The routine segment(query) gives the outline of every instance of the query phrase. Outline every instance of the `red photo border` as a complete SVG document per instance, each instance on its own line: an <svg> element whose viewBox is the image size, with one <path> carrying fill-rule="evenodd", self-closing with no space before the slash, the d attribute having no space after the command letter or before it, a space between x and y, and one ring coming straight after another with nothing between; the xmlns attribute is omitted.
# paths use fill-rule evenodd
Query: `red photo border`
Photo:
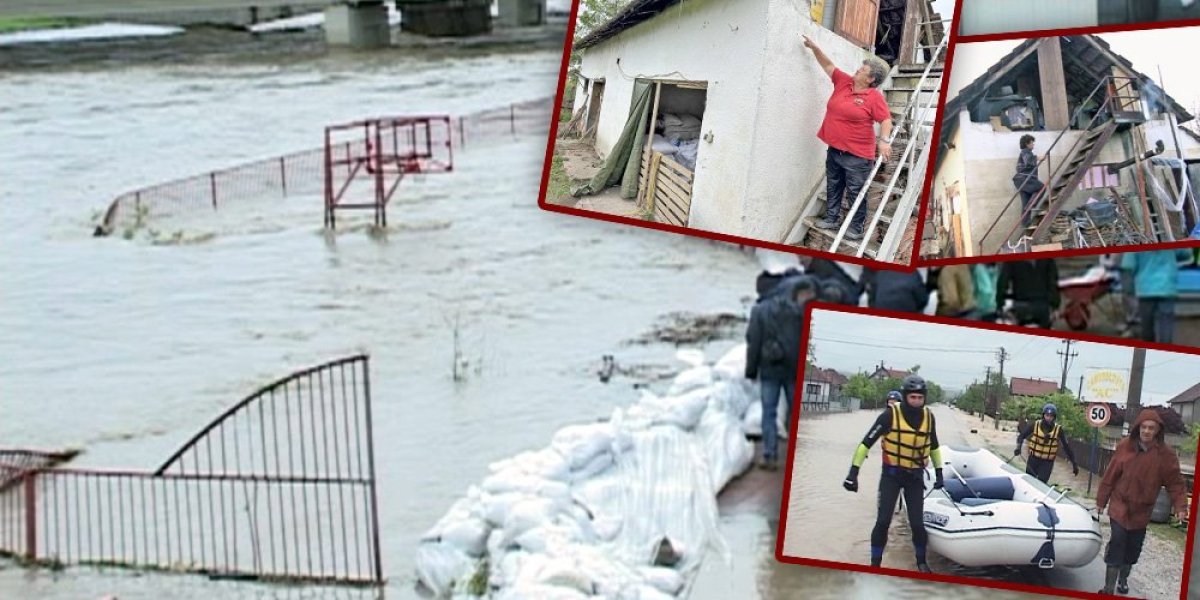
<svg viewBox="0 0 1200 600"><path fill-rule="evenodd" d="M1092 248L923 260L919 255L934 174L933 168L927 168L922 188L911 258L909 264L897 264L726 234L677 226L552 204L546 201L547 194L570 58L581 0L574 0L564 41L560 72L550 124L541 182L539 188L538 206L546 211L729 243L762 248L794 254L813 256L861 266L906 272L922 267L1042 258L1052 258L1164 249L1200 247L1200 240L1192 240L1102 248ZM968 36L959 36L957 28L965 0L956 0L954 12L942 81L948 81L953 68L954 54L959 43L1025 39L1062 35L1091 34L1176 28L1200 25L1200 19L1147 23L1039 30ZM941 117L949 87L941 85L938 108L931 140L935 145L930 154L930 165L936 164L942 121Z"/></svg>
<svg viewBox="0 0 1200 600"><path fill-rule="evenodd" d="M1098 593L992 580L975 577L933 573L922 573L915 571L784 555L783 546L786 532L796 449L797 444L789 444L788 459L785 470L775 554L776 560L782 563L901 577L929 581L1024 592L1050 596L1098 599L1114 597ZM1067 339L1135 348L1158 350L1200 356L1200 348L1196 348L1102 336L1004 325L944 317L816 302L810 302L805 306L804 325L801 338L801 354L796 385L803 386L804 368L814 310L820 310L895 319L903 321L914 321L1011 333L1021 333L1055 339ZM1182 568L1179 600L1186 600L1195 539L1195 512L1200 501L1200 481L1193 480L1193 497L1189 512L1189 524ZM803 410L801 404L795 404L788 431L796 431Z"/></svg>
<svg viewBox="0 0 1200 600"><path fill-rule="evenodd" d="M920 258L920 242L925 224L936 162L938 157L942 124L942 112L945 106L949 79L952 73L954 55L958 45L964 43L1010 40L1020 40L1068 35L1094 34L1179 28L1200 25L1200 19L1179 20L1175 21L1038 30L967 36L959 36L957 28L963 5L968 0L956 0L954 19L955 26L951 33L937 115L932 136L934 147L931 151L923 190L913 252L913 267L922 267L987 262L1095 255L1117 252L1129 252L1200 247L1200 240L1188 240L1096 248L1075 249L932 259L924 260Z"/></svg>

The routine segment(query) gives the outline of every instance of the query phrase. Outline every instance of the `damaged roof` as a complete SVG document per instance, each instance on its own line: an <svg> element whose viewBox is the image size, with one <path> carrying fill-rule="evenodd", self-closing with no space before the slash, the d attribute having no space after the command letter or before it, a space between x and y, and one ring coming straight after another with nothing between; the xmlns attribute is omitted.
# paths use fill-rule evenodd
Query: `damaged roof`
<svg viewBox="0 0 1200 600"><path fill-rule="evenodd" d="M574 49L579 50L596 45L632 27L650 19L665 11L669 7L677 4L682 0L632 0L628 5L607 22L597 28L575 44Z"/></svg>
<svg viewBox="0 0 1200 600"><path fill-rule="evenodd" d="M1094 35L1059 36L1065 71L1075 70L1089 72L1093 79L1083 81L1069 76L1065 77L1068 86L1086 86L1085 96L1095 85L1100 76L1095 72L1098 65L1107 68L1118 66L1136 76L1141 86L1153 95L1161 95L1172 112L1176 114L1179 124L1195 118L1187 110L1164 91L1149 77L1135 69L1130 61L1114 52L1106 41ZM1030 56L1036 56L1037 46L1042 38L1032 38L1025 41L968 85L963 87L955 97L946 102L941 115L942 124L940 142L943 148L957 127L959 113L982 99L991 87ZM944 153L939 152L939 162Z"/></svg>

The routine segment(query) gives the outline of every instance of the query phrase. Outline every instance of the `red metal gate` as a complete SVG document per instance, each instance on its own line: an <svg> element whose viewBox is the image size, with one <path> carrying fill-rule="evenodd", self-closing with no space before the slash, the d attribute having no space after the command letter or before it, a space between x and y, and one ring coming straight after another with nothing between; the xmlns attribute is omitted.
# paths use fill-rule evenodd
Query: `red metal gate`
<svg viewBox="0 0 1200 600"><path fill-rule="evenodd" d="M448 115L413 116L372 119L325 127L325 227L335 228L337 211L348 209L370 209L374 211L374 224L378 227L387 227L386 207L402 182L408 177L430 173L445 173L453 170L451 119Z"/></svg>

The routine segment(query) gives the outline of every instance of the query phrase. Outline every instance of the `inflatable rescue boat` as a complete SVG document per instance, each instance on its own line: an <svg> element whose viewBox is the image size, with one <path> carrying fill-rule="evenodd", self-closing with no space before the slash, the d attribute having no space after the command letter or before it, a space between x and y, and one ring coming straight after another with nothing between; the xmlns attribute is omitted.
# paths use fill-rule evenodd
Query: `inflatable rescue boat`
<svg viewBox="0 0 1200 600"><path fill-rule="evenodd" d="M928 533L930 549L962 565L971 567L996 566L1078 567L1090 563L1101 550L1100 524L1089 510L1066 495L1068 490L1056 490L1002 460L989 450L943 446L941 450L944 485L943 490L933 490L933 465L927 470L923 520Z"/></svg>

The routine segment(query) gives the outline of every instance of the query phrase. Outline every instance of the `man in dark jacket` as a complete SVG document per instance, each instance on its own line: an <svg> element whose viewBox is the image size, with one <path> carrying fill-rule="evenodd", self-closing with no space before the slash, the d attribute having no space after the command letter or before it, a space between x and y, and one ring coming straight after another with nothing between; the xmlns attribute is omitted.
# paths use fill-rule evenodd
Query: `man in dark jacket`
<svg viewBox="0 0 1200 600"><path fill-rule="evenodd" d="M1056 263L1053 259L1039 259L1037 260L1021 260L1001 263L996 288L996 304L998 308L1003 308L1006 299L1011 297L1013 301L1013 313L1019 325L1034 324L1042 328L1051 328L1052 314L1060 306L1060 293L1058 287L1058 275Z"/></svg>
<svg viewBox="0 0 1200 600"><path fill-rule="evenodd" d="M819 288L823 288L830 284L836 285L842 288L841 299L840 303L853 306L858 306L860 298L863 292L863 288L861 284L853 279L838 263L826 259L802 256L800 260L805 269L805 273L820 280Z"/></svg>
<svg viewBox="0 0 1200 600"><path fill-rule="evenodd" d="M864 268L860 283L865 287L868 297L868 305L873 308L883 309L914 313L923 313L929 300L929 293L923 280L917 271L904 272L885 270L876 270Z"/></svg>
<svg viewBox="0 0 1200 600"><path fill-rule="evenodd" d="M1133 566L1139 558L1149 521L1161 487L1165 486L1177 515L1186 521L1189 508L1186 499L1186 484L1181 474L1178 455L1165 441L1164 425L1160 416L1152 409L1143 409L1130 427L1128 436L1117 445L1102 478L1096 498L1097 511L1101 513L1108 507L1111 533L1104 557L1107 566L1105 584L1099 593L1112 594L1115 590L1122 594L1128 593L1128 577Z"/></svg>
<svg viewBox="0 0 1200 600"><path fill-rule="evenodd" d="M816 295L813 279L805 275L784 280L780 285L781 291L762 300L753 307L746 335L747 347L745 378L759 381L762 405L763 456L759 466L770 471L777 468L778 453L777 412L780 390L784 392L787 403L785 422L789 424L801 351L801 338L804 305Z"/></svg>

